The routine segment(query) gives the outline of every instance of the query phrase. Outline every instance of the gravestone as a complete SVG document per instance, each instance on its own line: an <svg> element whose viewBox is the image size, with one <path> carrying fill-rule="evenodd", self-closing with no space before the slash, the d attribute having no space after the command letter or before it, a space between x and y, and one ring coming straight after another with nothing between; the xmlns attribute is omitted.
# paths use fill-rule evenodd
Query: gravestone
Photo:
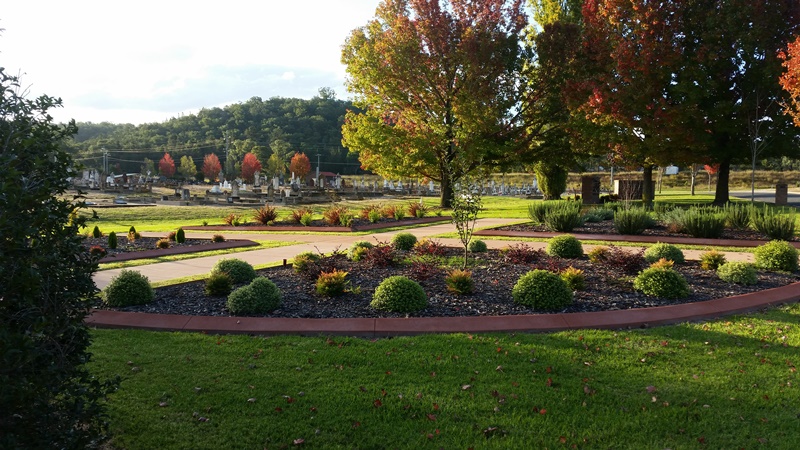
<svg viewBox="0 0 800 450"><path fill-rule="evenodd" d="M614 194L618 196L622 200L638 200L642 199L642 195L644 182L643 180L618 180L620 179L614 181ZM652 191L655 192L655 181L652 181Z"/></svg>
<svg viewBox="0 0 800 450"><path fill-rule="evenodd" d="M600 188L601 183L599 177L595 176L581 176L581 197L584 204L599 204Z"/></svg>
<svg viewBox="0 0 800 450"><path fill-rule="evenodd" d="M184 201L188 201L191 200L190 193L189 189L182 189L181 195L181 199Z"/></svg>

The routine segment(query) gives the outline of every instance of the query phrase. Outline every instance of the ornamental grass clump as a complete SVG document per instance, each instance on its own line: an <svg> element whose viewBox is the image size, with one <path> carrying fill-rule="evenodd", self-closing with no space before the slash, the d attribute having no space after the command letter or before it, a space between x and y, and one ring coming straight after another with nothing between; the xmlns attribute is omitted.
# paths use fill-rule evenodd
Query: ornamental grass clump
<svg viewBox="0 0 800 450"><path fill-rule="evenodd" d="M514 302L532 308L533 310L552 311L561 310L573 302L573 293L564 280L558 275L545 270L537 269L524 274L520 277L512 290L512 295Z"/></svg>
<svg viewBox="0 0 800 450"><path fill-rule="evenodd" d="M687 297L689 293L688 283L682 275L673 269L664 267L649 267L638 274L634 280L633 288L647 295L668 299L678 299Z"/></svg>
<svg viewBox="0 0 800 450"><path fill-rule="evenodd" d="M370 304L375 309L393 312L408 313L425 309L428 305L427 297L422 286L418 283L404 276L392 276L382 281L375 290L372 300Z"/></svg>
<svg viewBox="0 0 800 450"><path fill-rule="evenodd" d="M559 232L569 232L583 224L583 219L581 213L582 202L577 201L558 202L553 208L546 212L543 223L550 231Z"/></svg>
<svg viewBox="0 0 800 450"><path fill-rule="evenodd" d="M751 213L749 205L741 203L727 203L722 211L726 219L727 226L735 230L745 230L749 228L751 220Z"/></svg>
<svg viewBox="0 0 800 450"><path fill-rule="evenodd" d="M663 258L679 264L685 263L685 259L682 251L674 245L665 243L657 243L644 251L644 258L649 263L655 262Z"/></svg>
<svg viewBox="0 0 800 450"><path fill-rule="evenodd" d="M724 253L714 250L710 250L705 252L700 255L700 267L705 270L712 270L716 271L718 267L726 263L727 261Z"/></svg>
<svg viewBox="0 0 800 450"><path fill-rule="evenodd" d="M211 239L211 241L217 243L224 242L225 240L224 236L219 234L214 234Z"/></svg>
<svg viewBox="0 0 800 450"><path fill-rule="evenodd" d="M228 296L227 303L228 310L233 314L242 314L246 315L265 314L274 310L281 304L282 298L282 292L272 281L265 277L257 277L249 284L239 288L234 291Z"/></svg>
<svg viewBox="0 0 800 450"><path fill-rule="evenodd" d="M578 239L571 235L561 235L551 239L548 243L546 251L548 255L568 259L578 258L584 255L582 245Z"/></svg>
<svg viewBox="0 0 800 450"><path fill-rule="evenodd" d="M734 261L720 265L716 272L719 278L730 283L746 285L754 285L758 283L758 277L757 272L753 264L744 262Z"/></svg>
<svg viewBox="0 0 800 450"><path fill-rule="evenodd" d="M703 208L690 208L682 217L682 227L684 231L693 237L698 238L717 238L721 237L725 229L726 221L726 215L715 209Z"/></svg>
<svg viewBox="0 0 800 450"><path fill-rule="evenodd" d="M465 295L473 293L474 289L474 283L471 271L460 269L453 269L446 274L445 281L446 287L448 291L461 295Z"/></svg>
<svg viewBox="0 0 800 450"><path fill-rule="evenodd" d="M348 290L349 284L348 280L346 279L348 272L335 269L330 272L321 272L318 277L315 284L316 293L324 296L331 297L342 295Z"/></svg>
<svg viewBox="0 0 800 450"><path fill-rule="evenodd" d="M780 214L765 206L761 209L751 208L751 222L754 229L773 240L779 240L788 241L793 239L795 234L795 213L787 214Z"/></svg>
<svg viewBox="0 0 800 450"><path fill-rule="evenodd" d="M137 271L123 269L118 275L113 278L110 283L102 292L102 299L107 305L115 307L121 307L146 304L152 302L154 298L154 292L151 286L148 278Z"/></svg>
<svg viewBox="0 0 800 450"><path fill-rule="evenodd" d="M277 207L266 205L254 211L253 219L258 223L265 225L270 225L276 221L278 216Z"/></svg>
<svg viewBox="0 0 800 450"><path fill-rule="evenodd" d="M170 248L171 244L171 240L167 238L160 238L156 243L156 248L161 249L166 249Z"/></svg>
<svg viewBox="0 0 800 450"><path fill-rule="evenodd" d="M392 244L395 249L405 251L412 250L414 246L417 242L417 237L410 233L402 232L404 233L399 233L393 236L392 240Z"/></svg>
<svg viewBox="0 0 800 450"><path fill-rule="evenodd" d="M757 247L754 251L755 262L758 267L768 270L777 271L793 272L798 270L798 250L788 242L780 240L774 240Z"/></svg>
<svg viewBox="0 0 800 450"><path fill-rule="evenodd" d="M414 201L409 203L407 207L407 211L410 217L419 218L423 218L428 214L429 210L428 206L421 202Z"/></svg>
<svg viewBox="0 0 800 450"><path fill-rule="evenodd" d="M357 262L363 259L370 249L374 247L369 241L361 240L353 243L350 247L348 251L348 258L353 261Z"/></svg>
<svg viewBox="0 0 800 450"><path fill-rule="evenodd" d="M234 284L239 284L248 283L255 279L257 275L252 265L242 260L234 258L229 259L221 259L212 267L212 272L223 272L228 274Z"/></svg>
<svg viewBox="0 0 800 450"><path fill-rule="evenodd" d="M296 223L301 223L302 217L306 215L313 216L313 210L309 208L305 207L300 208L296 209L290 211L289 218L290 221Z"/></svg>
<svg viewBox="0 0 800 450"><path fill-rule="evenodd" d="M648 228L652 227L654 223L648 211L643 208L630 208L628 209L622 209L617 211L614 216L614 227L619 234L628 235L640 235Z"/></svg>
<svg viewBox="0 0 800 450"><path fill-rule="evenodd" d="M584 290L586 286L585 277L584 271L570 266L559 273L561 278L571 290L575 291L580 290Z"/></svg>

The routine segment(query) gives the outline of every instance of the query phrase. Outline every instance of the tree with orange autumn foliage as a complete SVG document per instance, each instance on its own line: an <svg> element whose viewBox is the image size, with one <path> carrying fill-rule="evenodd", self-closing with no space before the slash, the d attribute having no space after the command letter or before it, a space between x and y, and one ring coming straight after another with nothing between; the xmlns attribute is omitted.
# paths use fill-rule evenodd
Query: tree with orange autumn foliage
<svg viewBox="0 0 800 450"><path fill-rule="evenodd" d="M295 153L290 162L290 171L293 172L296 177L302 180L306 178L304 177L310 172L311 168L310 160L304 153L300 152L301 153Z"/></svg>
<svg viewBox="0 0 800 450"><path fill-rule="evenodd" d="M205 155L202 168L202 172L205 176L211 182L215 182L218 176L222 169L221 164L217 156L213 153Z"/></svg>
<svg viewBox="0 0 800 450"><path fill-rule="evenodd" d="M165 153L159 162L159 173L163 176L168 178L172 177L175 173L176 169L174 161L169 153Z"/></svg>
<svg viewBox="0 0 800 450"><path fill-rule="evenodd" d="M789 101L783 104L784 112L792 118L795 125L800 127L800 35L795 40L789 43L786 51L779 52L779 58L783 61L782 65L785 70L779 80L782 87L789 95Z"/></svg>
<svg viewBox="0 0 800 450"><path fill-rule="evenodd" d="M254 181L254 175L256 171L261 171L262 167L260 162L254 153L246 153L244 156L241 167L241 171L242 177L246 182L253 183Z"/></svg>

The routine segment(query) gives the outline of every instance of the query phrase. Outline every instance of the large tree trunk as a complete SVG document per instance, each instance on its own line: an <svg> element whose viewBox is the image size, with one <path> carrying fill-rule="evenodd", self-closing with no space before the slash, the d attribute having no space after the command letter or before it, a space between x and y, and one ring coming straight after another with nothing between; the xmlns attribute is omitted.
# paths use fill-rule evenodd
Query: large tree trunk
<svg viewBox="0 0 800 450"><path fill-rule="evenodd" d="M692 164L690 168L690 184L691 196L695 196L695 192L696 180L698 171L697 168L697 164Z"/></svg>
<svg viewBox="0 0 800 450"><path fill-rule="evenodd" d="M440 207L445 208L451 208L452 204L453 194L454 196L452 181L448 174L443 174L441 182L441 188Z"/></svg>
<svg viewBox="0 0 800 450"><path fill-rule="evenodd" d="M643 206L648 210L652 210L653 208L654 191L653 186L653 165L645 165L643 168L643 181L642 194Z"/></svg>
<svg viewBox="0 0 800 450"><path fill-rule="evenodd" d="M730 161L727 161L720 163L720 167L717 173L718 178L713 205L722 206L726 204L730 201L729 194Z"/></svg>

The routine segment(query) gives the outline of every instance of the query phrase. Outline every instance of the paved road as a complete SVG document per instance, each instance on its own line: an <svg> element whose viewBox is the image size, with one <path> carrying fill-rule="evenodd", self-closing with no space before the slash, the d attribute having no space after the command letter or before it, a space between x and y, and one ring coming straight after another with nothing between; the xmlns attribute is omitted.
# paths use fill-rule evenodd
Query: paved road
<svg viewBox="0 0 800 450"><path fill-rule="evenodd" d="M770 203L775 203L775 189L755 189L755 200ZM800 206L800 190L796 189L790 189L788 195L788 204L792 206ZM745 191L731 191L729 196L739 198L745 200L751 200L751 190Z"/></svg>

